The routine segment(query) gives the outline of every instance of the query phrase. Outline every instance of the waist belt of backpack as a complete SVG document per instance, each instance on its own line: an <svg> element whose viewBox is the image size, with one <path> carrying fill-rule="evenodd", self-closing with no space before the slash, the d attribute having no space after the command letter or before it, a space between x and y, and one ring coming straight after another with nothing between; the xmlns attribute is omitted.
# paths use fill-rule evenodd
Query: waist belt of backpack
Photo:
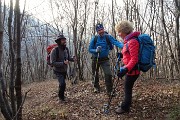
<svg viewBox="0 0 180 120"><path fill-rule="evenodd" d="M104 57L102 58L98 58L99 63L100 62L105 61L110 59L108 57ZM97 60L97 57L94 57L93 59L94 61Z"/></svg>
<svg viewBox="0 0 180 120"><path fill-rule="evenodd" d="M138 70L138 64L137 64L131 69L132 70L127 73L132 74L132 72ZM135 74L136 74L136 73L135 72Z"/></svg>

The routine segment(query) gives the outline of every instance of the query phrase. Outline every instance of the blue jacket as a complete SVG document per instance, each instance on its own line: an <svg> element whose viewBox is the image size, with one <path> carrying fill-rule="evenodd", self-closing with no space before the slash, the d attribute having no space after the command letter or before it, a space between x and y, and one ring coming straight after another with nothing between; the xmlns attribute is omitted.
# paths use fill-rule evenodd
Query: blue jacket
<svg viewBox="0 0 180 120"><path fill-rule="evenodd" d="M89 48L89 52L92 53L93 57L97 57L98 55L98 53L96 51L97 46L101 46L102 47L99 57L100 58L108 57L110 48L109 48L107 43L106 40L106 36L104 35L108 35L108 38L111 43L116 46L120 48L123 48L123 43L118 41L119 40L117 40L112 36L108 34L104 34L103 36L99 36L99 34L97 40L96 45L94 45L94 40L95 36L93 36L90 42Z"/></svg>

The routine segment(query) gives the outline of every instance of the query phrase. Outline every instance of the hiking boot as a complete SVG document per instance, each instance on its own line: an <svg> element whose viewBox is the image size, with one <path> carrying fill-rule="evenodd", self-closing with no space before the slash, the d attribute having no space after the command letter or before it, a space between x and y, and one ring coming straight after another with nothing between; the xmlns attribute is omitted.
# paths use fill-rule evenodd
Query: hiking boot
<svg viewBox="0 0 180 120"><path fill-rule="evenodd" d="M100 90L99 89L94 87L94 88L93 92L96 93L100 93Z"/></svg>
<svg viewBox="0 0 180 120"><path fill-rule="evenodd" d="M68 103L68 99L65 97L63 98L59 98L58 102L61 103Z"/></svg>
<svg viewBox="0 0 180 120"><path fill-rule="evenodd" d="M118 106L119 107L115 110L116 114L120 114L129 113L129 111L126 111L122 109L122 108Z"/></svg>
<svg viewBox="0 0 180 120"><path fill-rule="evenodd" d="M64 96L63 98L59 98L60 101L65 101L65 100Z"/></svg>

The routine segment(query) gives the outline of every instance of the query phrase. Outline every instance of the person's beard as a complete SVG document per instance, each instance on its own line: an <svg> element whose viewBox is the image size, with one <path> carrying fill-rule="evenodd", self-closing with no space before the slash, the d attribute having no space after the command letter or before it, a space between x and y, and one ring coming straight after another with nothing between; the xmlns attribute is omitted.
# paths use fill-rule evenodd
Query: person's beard
<svg viewBox="0 0 180 120"><path fill-rule="evenodd" d="M61 45L64 51L66 47L66 41L65 43L61 43Z"/></svg>
<svg viewBox="0 0 180 120"><path fill-rule="evenodd" d="M64 51L66 47L66 42L62 43L60 42L56 44L58 44L58 46L60 46Z"/></svg>
<svg viewBox="0 0 180 120"><path fill-rule="evenodd" d="M103 36L104 34L104 32L99 33L100 36Z"/></svg>

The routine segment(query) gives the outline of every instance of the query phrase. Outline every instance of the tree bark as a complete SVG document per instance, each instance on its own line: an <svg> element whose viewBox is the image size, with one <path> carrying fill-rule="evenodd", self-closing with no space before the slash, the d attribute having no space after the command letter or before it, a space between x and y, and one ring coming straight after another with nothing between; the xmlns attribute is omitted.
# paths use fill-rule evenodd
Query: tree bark
<svg viewBox="0 0 180 120"><path fill-rule="evenodd" d="M1 13L2 9L2 1L0 0L0 104L1 102L0 106L1 112L6 120L11 120L12 113L7 101L6 97L4 92L5 92L4 82L1 68L2 61L2 57L3 49L2 50L3 42L3 31L2 16L2 11Z"/></svg>
<svg viewBox="0 0 180 120"><path fill-rule="evenodd" d="M161 15L162 19L161 18L162 22L162 26L163 25L166 36L167 42L169 48L170 54L170 56L173 61L174 62L176 71L179 73L178 64L173 53L173 52L170 42L169 33L168 33L165 21L164 16L165 16L164 13L163 9L164 11L163 5L164 7L163 0L161 0L161 11L162 17ZM173 69L172 68L172 70L173 70Z"/></svg>
<svg viewBox="0 0 180 120"><path fill-rule="evenodd" d="M8 20L8 26L9 42L9 52L10 56L9 54L10 60L10 79L9 88L10 98L12 111L13 117L16 113L15 101L14 86L14 77L15 73L14 75L15 69L14 70L15 66L14 63L15 59L13 46L12 31L12 25L13 9L13 1L11 0L10 3L9 17Z"/></svg>
<svg viewBox="0 0 180 120"><path fill-rule="evenodd" d="M19 0L16 0L15 11L16 18L15 21L17 27L16 30L16 44L17 42L16 47L17 45L16 49L17 47L16 63L16 73L15 88L16 92L17 104L17 111L20 111L17 114L17 120L22 120L22 107L21 105L22 101L22 97L21 82L22 82L21 79L21 31L20 16L21 18L20 14L20 11Z"/></svg>
<svg viewBox="0 0 180 120"><path fill-rule="evenodd" d="M93 35L97 34L96 33L96 26L95 28L96 24L96 19L97 15L96 17L97 13L96 9L97 10L98 1L95 1L95 5L94 14L93 27Z"/></svg>
<svg viewBox="0 0 180 120"><path fill-rule="evenodd" d="M175 26L176 24L175 28L177 43L177 47L178 59L178 63L179 73L177 74L180 74L180 38L179 34L180 34L179 30L180 24L179 26L180 20L180 0L174 0L175 2L176 9L175 20Z"/></svg>

